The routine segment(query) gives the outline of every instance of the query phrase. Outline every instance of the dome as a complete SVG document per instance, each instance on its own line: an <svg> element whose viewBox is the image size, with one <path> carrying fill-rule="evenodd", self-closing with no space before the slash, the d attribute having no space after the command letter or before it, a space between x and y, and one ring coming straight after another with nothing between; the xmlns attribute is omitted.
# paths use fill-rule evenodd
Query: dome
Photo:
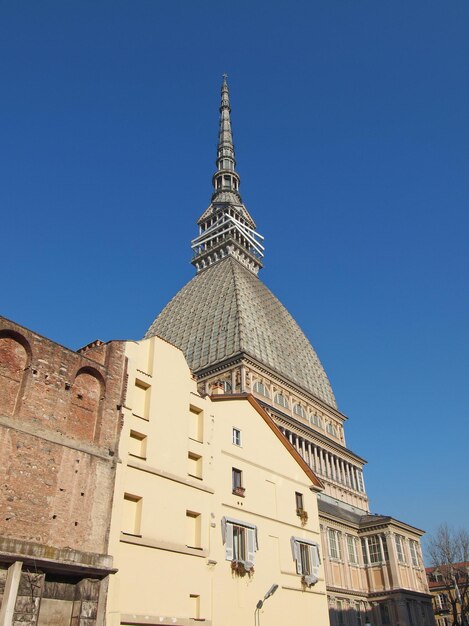
<svg viewBox="0 0 469 626"><path fill-rule="evenodd" d="M330 383L319 359L308 340L296 322L280 302L255 274L230 255L197 274L175 297L174 297L153 322L144 338L159 336L182 350L191 370L196 373L231 358L244 355L252 358L286 380L310 393L332 407L337 408Z"/></svg>

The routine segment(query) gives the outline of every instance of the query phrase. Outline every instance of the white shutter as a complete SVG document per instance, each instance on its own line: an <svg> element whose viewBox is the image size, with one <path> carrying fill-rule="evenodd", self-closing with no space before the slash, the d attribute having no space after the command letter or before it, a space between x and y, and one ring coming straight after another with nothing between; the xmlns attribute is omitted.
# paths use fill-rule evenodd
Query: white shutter
<svg viewBox="0 0 469 626"><path fill-rule="evenodd" d="M291 541L292 555L296 563L296 569L298 574L303 574L301 562L299 543L298 542L294 537L291 537Z"/></svg>
<svg viewBox="0 0 469 626"><path fill-rule="evenodd" d="M229 523L226 523L225 534L225 546L226 554L225 556L226 560L233 561L233 525Z"/></svg>
<svg viewBox="0 0 469 626"><path fill-rule="evenodd" d="M224 544L225 544L226 538L226 525L227 527L226 517L223 517L221 521L222 542Z"/></svg>
<svg viewBox="0 0 469 626"><path fill-rule="evenodd" d="M254 565L256 547L257 547L256 533L257 529L249 529L247 527L245 531L247 536L247 546L246 561Z"/></svg>
<svg viewBox="0 0 469 626"><path fill-rule="evenodd" d="M319 551L319 547L316 545L311 545L310 547L310 551L312 567L312 574L316 577L318 577L319 573L319 566L320 562Z"/></svg>

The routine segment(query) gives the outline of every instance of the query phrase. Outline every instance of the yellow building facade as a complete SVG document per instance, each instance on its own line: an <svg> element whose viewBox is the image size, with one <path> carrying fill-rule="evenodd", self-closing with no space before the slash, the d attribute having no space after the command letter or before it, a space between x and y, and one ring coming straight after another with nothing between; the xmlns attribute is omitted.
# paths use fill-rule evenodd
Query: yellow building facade
<svg viewBox="0 0 469 626"><path fill-rule="evenodd" d="M181 351L155 336L139 342L127 342L128 374L110 540L110 549L117 572L110 580L106 622L111 626L123 624L177 624L185 626L199 620L208 625L236 626L265 618L273 625L328 623L328 612L316 494L323 486L255 399L248 395L215 395L202 398ZM260 608L255 608L274 584L279 586Z"/></svg>

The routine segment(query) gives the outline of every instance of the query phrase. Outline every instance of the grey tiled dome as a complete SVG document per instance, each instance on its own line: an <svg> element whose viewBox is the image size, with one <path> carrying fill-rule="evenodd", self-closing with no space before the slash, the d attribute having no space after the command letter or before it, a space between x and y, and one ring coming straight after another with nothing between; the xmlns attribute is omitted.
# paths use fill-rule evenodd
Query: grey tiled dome
<svg viewBox="0 0 469 626"><path fill-rule="evenodd" d="M147 338L157 335L181 349L192 371L196 372L240 354L249 355L281 376L308 391L335 409L336 403L329 381L318 357L299 326L285 308L258 277L230 256L222 260L196 275L170 302L152 324L145 336Z"/></svg>

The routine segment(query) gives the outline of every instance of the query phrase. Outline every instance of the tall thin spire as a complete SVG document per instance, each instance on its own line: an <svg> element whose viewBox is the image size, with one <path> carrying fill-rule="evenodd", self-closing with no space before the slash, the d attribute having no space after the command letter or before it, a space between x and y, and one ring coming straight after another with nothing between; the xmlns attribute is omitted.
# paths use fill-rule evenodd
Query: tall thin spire
<svg viewBox="0 0 469 626"><path fill-rule="evenodd" d="M221 89L221 97L219 131L216 165L217 169L212 179L214 189L210 205L198 220L199 234L190 244L194 253L192 263L199 272L230 256L234 258L256 275L262 266L262 260L264 249L262 242L264 238L255 229L255 223L242 201L239 193L240 177L235 170L236 164L234 147L231 128L229 91L225 73Z"/></svg>
<svg viewBox="0 0 469 626"><path fill-rule="evenodd" d="M213 176L212 181L215 190L213 200L221 192L232 191L241 200L239 194L240 177L235 170L236 166L235 154L232 133L230 115L231 110L229 96L229 90L227 82L227 75L224 73L221 91L221 97L219 131L216 165L217 170Z"/></svg>

